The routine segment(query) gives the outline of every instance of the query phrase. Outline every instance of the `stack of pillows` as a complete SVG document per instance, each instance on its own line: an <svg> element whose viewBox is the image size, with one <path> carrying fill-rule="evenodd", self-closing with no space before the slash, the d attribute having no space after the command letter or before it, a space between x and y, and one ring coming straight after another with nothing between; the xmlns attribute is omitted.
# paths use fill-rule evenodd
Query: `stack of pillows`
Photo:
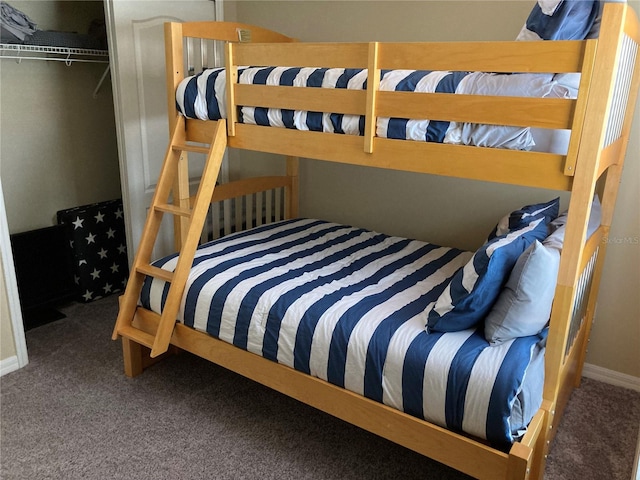
<svg viewBox="0 0 640 480"><path fill-rule="evenodd" d="M427 332L453 332L475 327L484 322L485 339L492 344L499 344L518 337L536 335L544 329L549 320L555 290L567 216L566 212L559 216L559 198L549 202L526 206L504 217L496 226L483 246L477 250L467 264L455 273L450 282L428 313ZM587 239L600 225L601 212L599 200L596 195L592 205L587 234Z"/></svg>

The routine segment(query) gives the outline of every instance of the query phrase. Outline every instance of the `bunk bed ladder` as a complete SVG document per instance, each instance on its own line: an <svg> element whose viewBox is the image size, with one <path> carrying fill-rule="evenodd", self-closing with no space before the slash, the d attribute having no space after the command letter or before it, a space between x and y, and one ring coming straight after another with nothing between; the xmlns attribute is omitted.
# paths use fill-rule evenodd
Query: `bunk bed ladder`
<svg viewBox="0 0 640 480"><path fill-rule="evenodd" d="M184 119L180 117L175 125L150 208L125 292L121 300L120 309L113 334L114 340L121 336L151 349L151 357L155 357L167 351L174 328L181 299L206 217L222 160L226 147L226 125L224 120L218 122L212 136L211 143L207 146L187 144ZM138 305L138 301L146 275L170 282L170 287L155 336L135 327L132 322ZM184 151L200 152L207 155L199 187L192 208L185 208L168 202L176 179L180 157ZM171 272L151 265L151 256L164 214L176 215L186 220L187 225L186 234L181 237L181 245L175 270ZM174 194L174 200L181 197Z"/></svg>

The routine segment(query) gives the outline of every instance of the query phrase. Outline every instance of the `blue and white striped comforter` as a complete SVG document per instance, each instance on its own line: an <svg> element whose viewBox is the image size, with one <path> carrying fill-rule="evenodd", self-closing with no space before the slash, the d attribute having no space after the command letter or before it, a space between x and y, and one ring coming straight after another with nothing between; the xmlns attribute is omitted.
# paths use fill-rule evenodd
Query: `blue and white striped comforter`
<svg viewBox="0 0 640 480"><path fill-rule="evenodd" d="M367 70L357 69L329 68L248 67L239 69L239 83L252 84L328 88L339 88L357 90L366 90ZM240 111L240 122L251 124L355 135L364 135L364 116L249 107L244 106ZM213 68L183 80L177 88L176 97L178 110L188 118L211 120L226 118L226 95L225 90L226 74L224 68ZM462 79L468 76L466 72L398 70L382 71L380 91L405 91L455 93ZM451 123L447 121L439 121L378 118L376 135L387 138L437 142L443 141Z"/></svg>
<svg viewBox="0 0 640 480"><path fill-rule="evenodd" d="M481 328L446 334L425 332L427 313L454 273L468 261L472 253L317 220L297 219L259 227L208 243L198 250L180 308L179 321L232 344L442 426L485 439L504 449L522 434L541 401L544 334L489 347ZM162 280L146 278L140 304L160 313L169 287ZM174 254L154 264L168 270L175 268L177 258Z"/></svg>

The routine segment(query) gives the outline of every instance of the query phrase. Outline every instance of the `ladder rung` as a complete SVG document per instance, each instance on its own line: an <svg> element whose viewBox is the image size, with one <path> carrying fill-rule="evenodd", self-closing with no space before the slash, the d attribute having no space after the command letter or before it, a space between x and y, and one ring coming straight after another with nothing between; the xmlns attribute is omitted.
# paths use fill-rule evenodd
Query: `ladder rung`
<svg viewBox="0 0 640 480"><path fill-rule="evenodd" d="M124 337L134 341L149 348L152 348L155 338L154 336L132 326L123 326L118 329L118 334Z"/></svg>
<svg viewBox="0 0 640 480"><path fill-rule="evenodd" d="M167 282L171 282L173 278L173 272L169 271L150 265L140 265L136 267L136 271L152 277L161 279Z"/></svg>
<svg viewBox="0 0 640 480"><path fill-rule="evenodd" d="M190 217L192 213L192 210L188 208L184 208L169 204L159 204L154 206L155 210L166 212L172 214L186 217Z"/></svg>
<svg viewBox="0 0 640 480"><path fill-rule="evenodd" d="M175 151L186 151L198 153L208 154L210 150L210 147L206 147L193 145L183 144L174 144L171 148Z"/></svg>

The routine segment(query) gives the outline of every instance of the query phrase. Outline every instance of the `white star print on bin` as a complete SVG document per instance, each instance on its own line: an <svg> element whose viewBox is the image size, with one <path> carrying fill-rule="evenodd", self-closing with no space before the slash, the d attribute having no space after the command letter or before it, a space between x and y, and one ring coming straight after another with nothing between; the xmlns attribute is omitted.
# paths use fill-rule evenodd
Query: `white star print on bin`
<svg viewBox="0 0 640 480"><path fill-rule="evenodd" d="M82 228L84 220L85 219L80 219L78 216L75 221L71 222L74 226L74 230L80 228Z"/></svg>

